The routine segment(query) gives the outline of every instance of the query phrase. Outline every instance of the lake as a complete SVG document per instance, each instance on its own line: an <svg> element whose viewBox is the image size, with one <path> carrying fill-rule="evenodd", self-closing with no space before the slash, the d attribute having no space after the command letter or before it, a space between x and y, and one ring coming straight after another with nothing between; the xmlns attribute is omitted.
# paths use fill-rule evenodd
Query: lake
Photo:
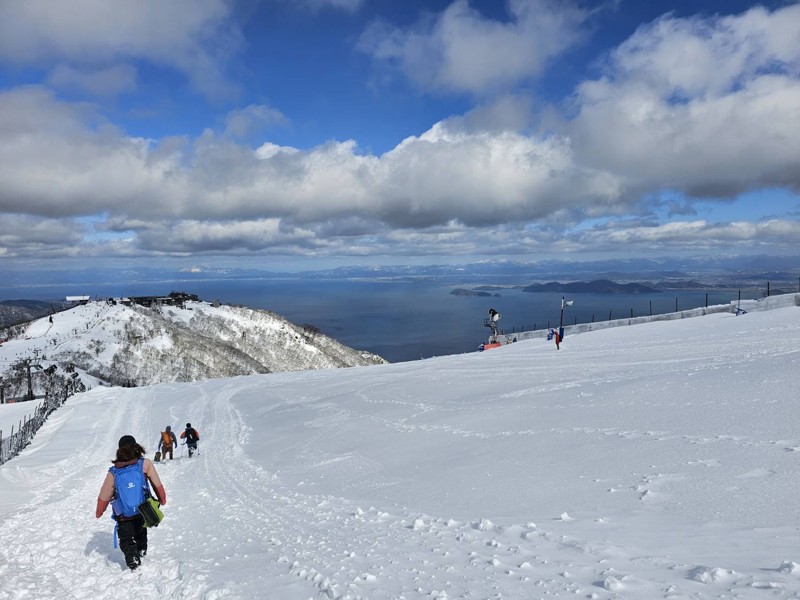
<svg viewBox="0 0 800 600"><path fill-rule="evenodd" d="M340 280L286 279L215 280L149 283L112 283L75 286L56 286L0 288L0 299L62 299L68 295L88 295L102 297L168 294L171 290L197 294L201 299L270 310L299 325L308 324L316 326L324 333L353 348L368 350L394 362L475 351L491 332L483 324L491 307L502 314L498 329L507 333L558 326L562 293L531 293L509 288L500 291L498 297L457 296L450 294L452 288L469 286L427 281ZM564 311L564 325L631 317L674 312L677 304L679 310L706 306L706 291L671 291L651 294L571 294L567 298L575 303ZM726 304L738 298L735 290L708 291L708 305ZM758 297L743 290L742 299Z"/></svg>

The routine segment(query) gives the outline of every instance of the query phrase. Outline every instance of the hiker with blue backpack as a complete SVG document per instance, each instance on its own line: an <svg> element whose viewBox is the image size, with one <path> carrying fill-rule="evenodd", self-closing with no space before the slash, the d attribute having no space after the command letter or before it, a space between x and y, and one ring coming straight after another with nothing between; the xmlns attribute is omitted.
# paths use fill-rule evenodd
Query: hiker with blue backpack
<svg viewBox="0 0 800 600"><path fill-rule="evenodd" d="M152 461L144 457L145 450L130 434L120 438L116 455L102 485L97 501L96 518L100 518L111 503L113 512L112 518L116 521L115 533L119 540L119 546L124 555L126 564L131 570L135 570L141 563L141 558L147 554L148 538L147 526L156 525L162 516L157 505L166 505L166 492ZM150 488L151 484L157 498L152 500Z"/></svg>

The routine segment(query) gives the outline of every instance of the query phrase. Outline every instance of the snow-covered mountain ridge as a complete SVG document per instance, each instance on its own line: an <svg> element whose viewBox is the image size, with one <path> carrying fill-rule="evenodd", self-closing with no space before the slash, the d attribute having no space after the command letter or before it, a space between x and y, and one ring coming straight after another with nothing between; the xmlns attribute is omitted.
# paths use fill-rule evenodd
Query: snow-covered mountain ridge
<svg viewBox="0 0 800 600"><path fill-rule="evenodd" d="M73 365L89 383L94 379L109 385L140 386L160 383L192 381L240 375L384 364L384 360L376 355L347 347L309 327L298 326L271 312L190 300L182 306L139 307L101 301L88 303L29 323L16 329L17 335L0 346L0 364L5 372L19 359L35 358L45 370L50 364L63 368Z"/></svg>

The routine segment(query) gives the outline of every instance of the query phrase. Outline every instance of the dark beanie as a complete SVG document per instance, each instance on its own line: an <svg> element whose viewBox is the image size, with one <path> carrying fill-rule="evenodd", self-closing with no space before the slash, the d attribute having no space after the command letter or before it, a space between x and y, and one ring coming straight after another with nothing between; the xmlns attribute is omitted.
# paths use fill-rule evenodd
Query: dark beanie
<svg viewBox="0 0 800 600"><path fill-rule="evenodd" d="M121 448L128 446L136 445L136 439L131 435L123 435L119 440L118 447Z"/></svg>

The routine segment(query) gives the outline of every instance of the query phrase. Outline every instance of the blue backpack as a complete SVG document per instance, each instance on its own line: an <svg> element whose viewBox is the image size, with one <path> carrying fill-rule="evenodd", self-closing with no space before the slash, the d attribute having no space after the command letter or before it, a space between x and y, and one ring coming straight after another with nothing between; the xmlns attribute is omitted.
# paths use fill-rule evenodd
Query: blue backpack
<svg viewBox="0 0 800 600"><path fill-rule="evenodd" d="M144 458L140 458L136 463L122 468L112 467L108 469L114 477L115 494L112 504L114 517L132 517L139 514L138 506L151 496L148 482L143 472Z"/></svg>

